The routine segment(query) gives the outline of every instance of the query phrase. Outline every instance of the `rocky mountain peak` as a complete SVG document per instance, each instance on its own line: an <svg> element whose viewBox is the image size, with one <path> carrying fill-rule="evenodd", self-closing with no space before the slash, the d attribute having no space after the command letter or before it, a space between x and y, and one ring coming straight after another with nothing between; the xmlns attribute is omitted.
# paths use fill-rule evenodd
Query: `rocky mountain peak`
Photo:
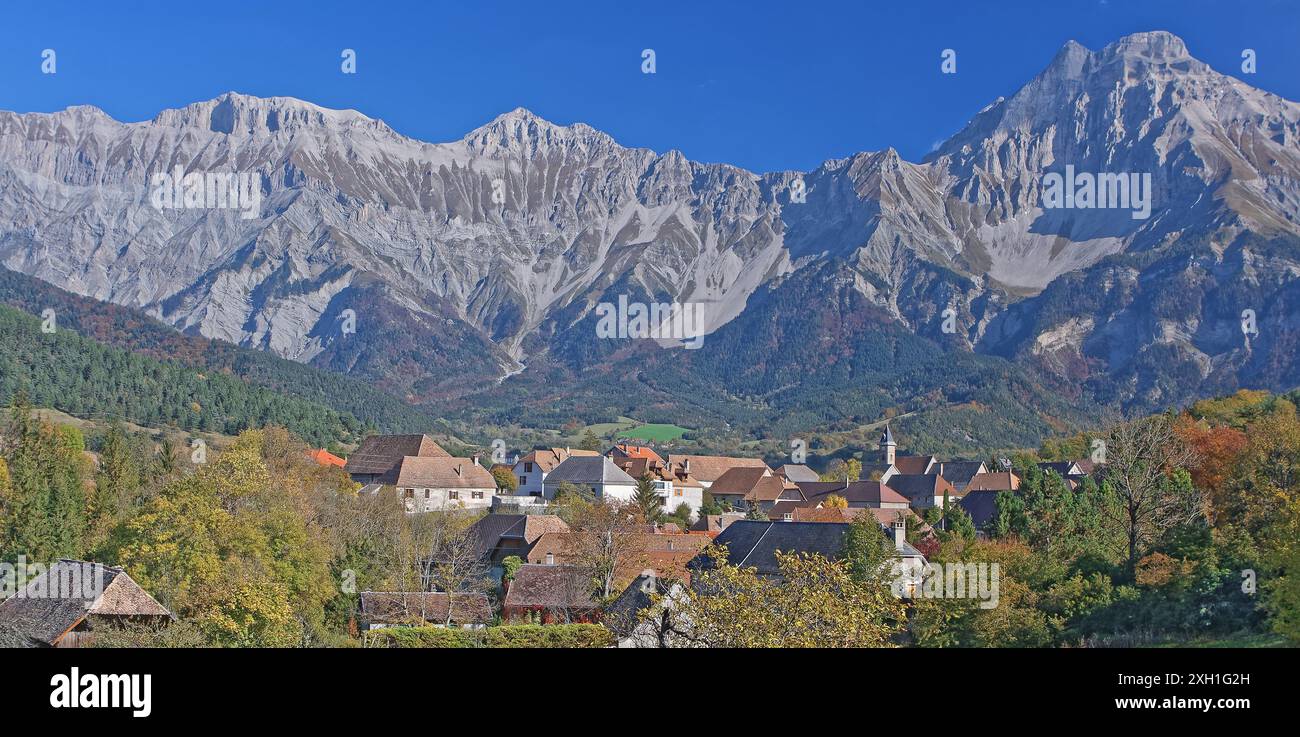
<svg viewBox="0 0 1300 737"><path fill-rule="evenodd" d="M1103 57L1120 56L1132 59L1138 58L1154 62L1168 63L1192 58L1183 39L1167 31L1151 31L1130 34L1104 47L1099 53Z"/></svg>
<svg viewBox="0 0 1300 737"><path fill-rule="evenodd" d="M566 126L555 124L521 106L498 116L488 123L467 134L463 140L473 152L491 155L495 153L532 155L554 147L588 149L621 148L610 136L585 124L577 123Z"/></svg>
<svg viewBox="0 0 1300 737"><path fill-rule="evenodd" d="M273 134L300 130L356 128L391 131L383 122L369 117L355 110L339 110L327 108L292 97L258 97L231 91L209 100L194 103L181 108L161 111L152 121L156 125L181 128L199 128L218 133L240 136Z"/></svg>

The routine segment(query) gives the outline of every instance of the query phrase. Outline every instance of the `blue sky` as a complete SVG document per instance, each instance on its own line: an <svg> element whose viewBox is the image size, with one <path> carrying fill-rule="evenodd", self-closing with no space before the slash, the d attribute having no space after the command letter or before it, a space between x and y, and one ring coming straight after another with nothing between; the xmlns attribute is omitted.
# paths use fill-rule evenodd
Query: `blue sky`
<svg viewBox="0 0 1300 737"><path fill-rule="evenodd" d="M410 136L431 141L453 140L504 111L523 106L556 123L585 122L614 136L620 143L663 151L676 148L695 160L730 162L758 171L812 168L829 158L892 146L915 161L997 96L1010 94L1045 66L1062 43L1072 38L1095 50L1127 33L1163 28L1184 37L1194 56L1266 90L1300 101L1300 3L1289 0L1242 2L1107 0L1049 0L1013 2L868 2L666 0L471 2L132 2L99 3L23 2L0 10L0 110L53 111L75 104L95 104L119 120L133 121L227 91L299 97L329 107L355 108ZM940 74L940 52L947 47L957 51L957 75ZM357 75L340 73L340 51L357 50ZM1257 51L1257 74L1239 73L1243 48ZM57 51L57 75L41 74L41 51ZM641 51L655 49L657 73L641 74Z"/></svg>

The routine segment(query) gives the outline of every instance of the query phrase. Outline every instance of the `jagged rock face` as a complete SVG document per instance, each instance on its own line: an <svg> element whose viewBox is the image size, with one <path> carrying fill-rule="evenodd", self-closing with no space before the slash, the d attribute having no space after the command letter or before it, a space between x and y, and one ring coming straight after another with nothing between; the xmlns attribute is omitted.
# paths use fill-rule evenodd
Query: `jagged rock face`
<svg viewBox="0 0 1300 737"><path fill-rule="evenodd" d="M534 355L554 353L572 362L591 359L591 308L622 293L704 303L710 332L735 320L758 291L771 292L799 274L848 273L865 301L914 332L949 344L1024 361L1063 381L1129 400L1158 401L1182 394L1143 374L1151 346L1170 348L1202 381L1224 386L1242 374L1271 382L1294 377L1293 361L1275 354L1292 343L1282 335L1248 345L1230 338L1240 312L1233 295L1255 292L1261 324L1289 331L1296 258L1300 208L1300 106L1219 74L1190 56L1181 39L1159 32L1132 35L1097 52L1068 43L1046 69L1011 98L994 102L920 164L903 161L892 149L828 162L813 171L763 174L622 146L590 126L555 126L519 108L452 143L431 144L410 139L357 112L328 110L291 98L262 99L232 93L132 124L117 123L96 108L80 107L49 115L0 113L0 263L85 295L144 308L179 328L363 375L413 399L467 392L472 385L516 371ZM1044 209L1044 176L1068 165L1079 171L1149 173L1154 188L1149 219L1122 209ZM159 209L152 200L154 174L182 171L252 173L260 196L255 210ZM1198 304L1164 310L1164 289L1187 291L1190 284L1209 285ZM1061 296L1080 288L1096 289L1119 300L1084 308ZM954 336L941 328L948 309L959 327ZM339 329L350 313L356 316L355 335ZM1113 259L1153 253L1118 265Z"/></svg>

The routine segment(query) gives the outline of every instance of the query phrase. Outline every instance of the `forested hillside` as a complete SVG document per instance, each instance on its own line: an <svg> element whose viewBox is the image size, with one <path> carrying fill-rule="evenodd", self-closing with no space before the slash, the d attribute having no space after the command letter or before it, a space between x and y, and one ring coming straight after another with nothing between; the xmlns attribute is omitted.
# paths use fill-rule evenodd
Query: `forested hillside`
<svg viewBox="0 0 1300 737"><path fill-rule="evenodd" d="M72 294L35 278L0 267L0 302L35 315L52 308L59 330L70 330L105 345L175 363L205 372L222 372L259 387L330 408L341 416L350 415L362 423L384 432L426 432L440 424L437 418L361 381L277 357L271 353L239 347L220 341L184 334L136 310ZM38 392L32 391L33 401L40 402ZM312 433L299 433L310 439Z"/></svg>
<svg viewBox="0 0 1300 737"><path fill-rule="evenodd" d="M162 360L99 344L64 327L53 333L42 332L42 320L9 307L0 306L0 401L7 402L19 392L25 392L35 406L52 407L79 417L118 418L151 427L175 426L185 430L236 434L243 430L271 425L282 425L317 446L351 442L364 432L364 424L351 414L338 412L324 405L251 384L235 376L219 372L204 372L175 361Z"/></svg>

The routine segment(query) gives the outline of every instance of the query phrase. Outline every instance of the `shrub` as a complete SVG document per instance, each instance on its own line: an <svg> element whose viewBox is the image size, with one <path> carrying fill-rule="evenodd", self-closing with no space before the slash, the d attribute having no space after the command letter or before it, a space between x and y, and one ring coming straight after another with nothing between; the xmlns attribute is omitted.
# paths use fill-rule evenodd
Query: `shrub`
<svg viewBox="0 0 1300 737"><path fill-rule="evenodd" d="M599 648L614 645L614 634L602 625L590 624L561 624L559 625L514 625L494 627L485 630L487 647L500 648Z"/></svg>
<svg viewBox="0 0 1300 737"><path fill-rule="evenodd" d="M367 632L367 646L381 648L596 648L612 646L615 641L613 633L602 625L588 624L559 624L555 625L506 625L477 630L468 630L433 627L395 627Z"/></svg>
<svg viewBox="0 0 1300 737"><path fill-rule="evenodd" d="M376 630L366 633L367 646L381 648L467 648L484 647L482 630L468 630L434 627L393 627Z"/></svg>

